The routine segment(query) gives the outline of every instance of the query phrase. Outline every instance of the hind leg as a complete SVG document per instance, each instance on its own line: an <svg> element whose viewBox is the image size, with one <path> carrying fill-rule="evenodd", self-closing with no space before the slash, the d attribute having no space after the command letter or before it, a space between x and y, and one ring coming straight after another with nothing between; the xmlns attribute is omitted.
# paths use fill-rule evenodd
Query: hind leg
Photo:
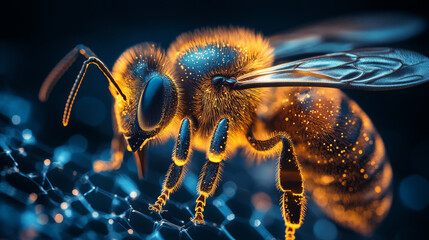
<svg viewBox="0 0 429 240"><path fill-rule="evenodd" d="M248 139L251 146L257 151L271 151L277 144L281 143L282 145L279 158L277 184L278 188L283 192L281 203L282 215L284 219L286 227L285 236L285 240L291 240L295 239L295 230L301 226L305 209L305 201L303 180L300 168L291 142L287 137L279 135L268 140L262 141L254 139L252 134L248 134Z"/></svg>

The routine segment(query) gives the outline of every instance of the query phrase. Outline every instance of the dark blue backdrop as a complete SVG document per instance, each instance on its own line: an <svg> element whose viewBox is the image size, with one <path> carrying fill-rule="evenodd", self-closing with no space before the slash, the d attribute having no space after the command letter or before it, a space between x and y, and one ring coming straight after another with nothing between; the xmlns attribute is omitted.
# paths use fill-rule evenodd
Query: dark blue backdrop
<svg viewBox="0 0 429 240"><path fill-rule="evenodd" d="M30 118L15 127L19 129L31 128L38 141L53 149L68 142L71 136L79 134L88 140L88 153L102 155L108 146L112 135L110 114L111 100L106 82L98 71L90 70L83 84L74 109L69 127L63 128L61 124L62 110L70 88L81 64L74 65L56 88L48 103L42 104L37 101L38 88L47 74L63 55L78 43L86 43L110 68L123 50L134 44L145 41L158 42L165 48L181 33L200 27L224 25L236 25L251 28L268 35L324 19L356 13L393 10L416 14L426 17L428 12L422 1L410 0L401 2L368 0L354 1L276 1L266 0L258 2L244 1L178 1L174 2L162 1L77 1L14 2L9 5L3 4L0 16L1 27L0 36L0 69L1 93L4 97L7 93L20 96L31 103L33 111ZM429 160L427 152L429 148L429 128L427 117L427 105L429 101L429 84L408 89L388 92L369 92L351 91L347 92L368 114L383 137L394 172L394 197L391 211L372 239L425 239L424 228L428 216ZM429 30L408 41L389 45L413 50L429 56ZM315 222L325 216L310 213L308 224L300 238L317 238ZM244 171L237 167L226 173L223 182L233 182L237 176L246 176L250 172L259 171L257 166ZM154 168L166 172L172 141L158 148L169 153ZM203 154L194 154L192 172L197 175L202 164ZM336 239L361 237L339 227ZM275 186L257 191L273 192ZM243 165L241 158L235 157L239 167ZM0 237L12 237L7 233L0 233ZM158 190L148 196L154 199ZM15 215L0 218L22 218ZM279 234L279 229L271 231ZM243 239L247 232L243 230ZM163 157L153 154L158 159ZM274 205L278 199L273 199Z"/></svg>

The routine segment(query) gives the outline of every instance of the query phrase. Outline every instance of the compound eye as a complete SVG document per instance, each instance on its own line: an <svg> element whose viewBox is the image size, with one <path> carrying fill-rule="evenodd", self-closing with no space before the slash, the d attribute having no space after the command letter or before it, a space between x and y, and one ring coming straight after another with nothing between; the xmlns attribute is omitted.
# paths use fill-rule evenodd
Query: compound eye
<svg viewBox="0 0 429 240"><path fill-rule="evenodd" d="M170 99L170 95L169 91L171 88L171 83L166 79L156 76L158 77L154 77L147 82L145 87L142 93L138 107L138 120L141 130L148 131L153 129L159 125L162 119L163 115L169 107Z"/></svg>

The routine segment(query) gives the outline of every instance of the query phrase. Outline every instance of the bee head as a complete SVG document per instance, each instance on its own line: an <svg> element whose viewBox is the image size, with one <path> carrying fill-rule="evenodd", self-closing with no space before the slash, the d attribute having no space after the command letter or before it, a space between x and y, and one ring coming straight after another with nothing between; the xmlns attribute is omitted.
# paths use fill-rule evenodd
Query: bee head
<svg viewBox="0 0 429 240"><path fill-rule="evenodd" d="M174 119L179 119L177 112L179 100L178 88L174 80L172 68L162 49L153 44L143 43L132 47L126 50L117 60L113 68L112 75L117 81L127 98L125 102L111 87L111 91L115 98L114 110L119 131L123 134L128 143L130 150L134 152L139 171L140 178L143 176L145 165L145 147L150 140L162 141L171 134Z"/></svg>
<svg viewBox="0 0 429 240"><path fill-rule="evenodd" d="M128 97L127 103L117 97L115 104L115 111L119 129L124 135L127 140L130 147L133 152L141 150L148 140L154 139L161 140L169 134L169 127L176 114L178 106L178 89L173 79L173 74L169 63L165 55L163 50L153 44L145 43L134 46L125 51L117 61L113 69L113 74L115 78L120 79L119 83Z"/></svg>

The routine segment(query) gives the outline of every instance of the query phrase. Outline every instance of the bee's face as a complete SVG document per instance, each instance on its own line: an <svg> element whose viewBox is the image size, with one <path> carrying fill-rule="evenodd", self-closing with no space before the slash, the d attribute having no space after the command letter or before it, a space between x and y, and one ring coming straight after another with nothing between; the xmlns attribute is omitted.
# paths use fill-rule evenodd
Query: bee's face
<svg viewBox="0 0 429 240"><path fill-rule="evenodd" d="M124 52L115 65L113 69L113 73L116 79L120 79L119 84L125 89L125 93L128 97L127 103L120 98L116 98L115 109L119 129L124 135L133 151L140 149L147 140L164 136L167 128L176 114L178 103L178 90L175 84L167 61L162 51L154 46L147 44L135 46Z"/></svg>

